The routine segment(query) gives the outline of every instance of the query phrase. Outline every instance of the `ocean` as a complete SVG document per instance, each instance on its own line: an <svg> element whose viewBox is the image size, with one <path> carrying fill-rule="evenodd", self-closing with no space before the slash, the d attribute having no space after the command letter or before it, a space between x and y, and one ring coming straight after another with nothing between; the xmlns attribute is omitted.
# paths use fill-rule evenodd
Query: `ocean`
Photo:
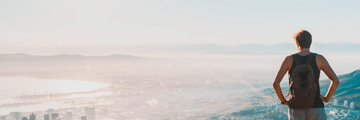
<svg viewBox="0 0 360 120"><path fill-rule="evenodd" d="M60 102L54 101L44 102L44 99L40 100L28 100L24 101L23 99L19 99L19 96L38 95L61 93L69 93L84 92L91 91L111 85L109 84L100 83L87 81L65 80L39 79L35 78L23 77L0 77L0 105L9 104L29 102L34 104L28 105L23 105L25 106L20 105L13 107L0 107L0 115L8 114L11 112L19 111L23 112L44 111L50 108L54 109L72 107L72 105ZM72 98L77 97L73 95Z"/></svg>

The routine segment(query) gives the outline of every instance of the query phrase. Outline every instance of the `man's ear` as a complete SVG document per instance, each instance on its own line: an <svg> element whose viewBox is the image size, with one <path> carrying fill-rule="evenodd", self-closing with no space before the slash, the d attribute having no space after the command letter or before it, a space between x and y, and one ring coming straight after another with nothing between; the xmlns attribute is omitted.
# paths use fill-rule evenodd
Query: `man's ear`
<svg viewBox="0 0 360 120"><path fill-rule="evenodd" d="M299 52L301 49L298 42L296 41L298 40L294 40L295 42L296 47Z"/></svg>

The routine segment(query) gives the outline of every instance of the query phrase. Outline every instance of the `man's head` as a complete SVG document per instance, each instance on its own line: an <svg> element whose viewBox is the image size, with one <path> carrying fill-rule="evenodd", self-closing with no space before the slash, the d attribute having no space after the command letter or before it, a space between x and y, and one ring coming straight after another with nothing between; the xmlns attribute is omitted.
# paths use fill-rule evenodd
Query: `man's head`
<svg viewBox="0 0 360 120"><path fill-rule="evenodd" d="M296 42L297 46L299 49L310 48L312 41L312 37L310 33L309 32L305 30L302 30L300 31L294 35L294 38Z"/></svg>

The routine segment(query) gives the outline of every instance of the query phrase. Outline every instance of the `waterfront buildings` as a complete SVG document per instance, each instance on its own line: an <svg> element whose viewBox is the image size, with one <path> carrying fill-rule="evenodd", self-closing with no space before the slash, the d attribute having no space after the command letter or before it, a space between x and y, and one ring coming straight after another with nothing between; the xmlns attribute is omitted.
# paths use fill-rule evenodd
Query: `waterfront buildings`
<svg viewBox="0 0 360 120"><path fill-rule="evenodd" d="M93 107L85 107L85 115L87 120L96 120L95 117L95 108Z"/></svg>
<svg viewBox="0 0 360 120"><path fill-rule="evenodd" d="M33 113L31 114L29 119L32 120L36 120L36 115Z"/></svg>
<svg viewBox="0 0 360 120"><path fill-rule="evenodd" d="M50 115L48 114L44 114L44 120L50 120Z"/></svg>
<svg viewBox="0 0 360 120"><path fill-rule="evenodd" d="M81 116L81 120L87 120L86 117L87 116Z"/></svg>
<svg viewBox="0 0 360 120"><path fill-rule="evenodd" d="M66 118L64 119L69 120L73 120L73 115L71 111L66 111Z"/></svg>

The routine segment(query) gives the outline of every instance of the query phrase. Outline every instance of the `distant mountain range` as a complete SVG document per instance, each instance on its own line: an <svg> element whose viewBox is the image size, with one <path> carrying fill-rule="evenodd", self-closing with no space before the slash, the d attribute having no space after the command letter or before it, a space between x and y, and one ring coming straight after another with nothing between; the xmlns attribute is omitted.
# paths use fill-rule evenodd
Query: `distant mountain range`
<svg viewBox="0 0 360 120"><path fill-rule="evenodd" d="M295 43L279 43L275 44L266 45L262 44L248 44L230 45L208 44L197 44L189 45L191 44L173 45L140 45L135 47L133 46L124 47L123 49L126 50L145 52L148 50L152 52L162 52L185 53L191 53L214 54L276 54L289 53L293 53L297 51ZM356 53L360 52L360 44L356 43L312 43L311 50L315 52L326 53L345 53L343 52L350 53Z"/></svg>
<svg viewBox="0 0 360 120"><path fill-rule="evenodd" d="M146 54L151 53L160 54L164 53L169 54L184 53L207 54L270 54L281 54L285 53L287 54L296 52L297 50L294 43L278 43L269 45L261 44L235 44L231 45L209 44L150 44L127 46L120 46L116 45L110 46L66 46L56 47L52 46L34 47L0 47L0 53L16 53L39 54L71 54L94 55L103 55L104 53L111 54ZM360 53L360 43L354 43L340 42L338 43L313 43L311 50L315 52L326 53Z"/></svg>
<svg viewBox="0 0 360 120"><path fill-rule="evenodd" d="M338 76L339 80L340 78L340 83L336 92L335 93L331 101L332 103L334 99L338 99L338 101L339 105L343 105L344 100L348 100L349 101L348 104L350 104L350 102L354 102L356 107L359 108L360 108L360 69L350 73ZM320 82L320 86L322 95L325 95L331 82L330 80L321 80Z"/></svg>
<svg viewBox="0 0 360 120"><path fill-rule="evenodd" d="M295 43L280 43L276 44L269 45L257 44L250 44L238 45L236 49L241 50L245 51L245 50L249 51L264 52L283 53L292 52L297 51ZM334 52L338 53L345 52L360 52L360 44L354 43L313 43L311 47L311 50L317 52Z"/></svg>
<svg viewBox="0 0 360 120"><path fill-rule="evenodd" d="M104 59L113 60L117 60L132 59L136 59L140 58L140 57L128 55L115 54L106 56L90 56L76 55L78 54L73 55L67 54L63 54L48 56L38 56L20 53L15 53L17 54L0 54L0 62L4 62L25 61L54 61L67 60L71 61L72 60L95 60L99 59L104 60Z"/></svg>

